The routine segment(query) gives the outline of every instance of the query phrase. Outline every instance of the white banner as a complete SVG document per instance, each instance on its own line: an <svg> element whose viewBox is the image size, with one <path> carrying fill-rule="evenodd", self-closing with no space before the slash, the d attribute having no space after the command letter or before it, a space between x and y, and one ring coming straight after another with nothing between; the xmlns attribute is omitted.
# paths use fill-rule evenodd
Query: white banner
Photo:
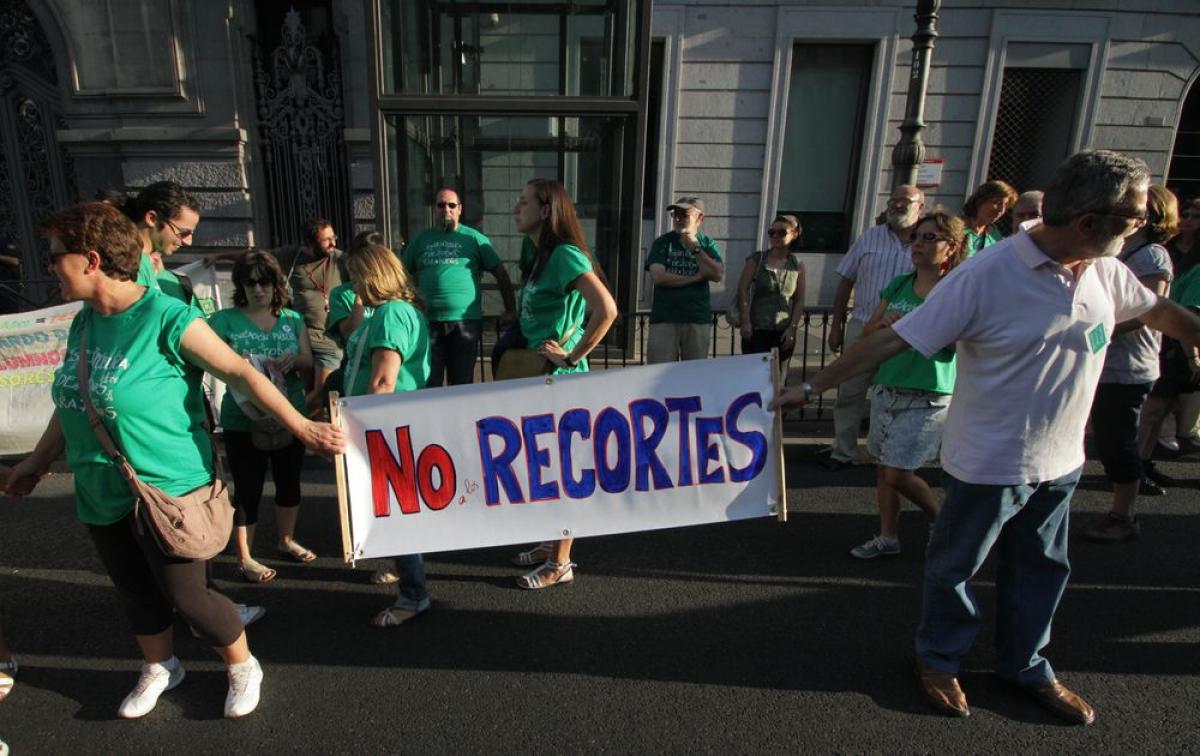
<svg viewBox="0 0 1200 756"><path fill-rule="evenodd" d="M33 450L54 411L50 390L55 373L62 362L70 324L82 304L75 302L58 306L0 317L0 455L20 455Z"/></svg>
<svg viewBox="0 0 1200 756"><path fill-rule="evenodd" d="M766 410L774 394L771 359L765 355L751 355L581 374L488 383L338 400L339 419L349 438L339 485L347 560L659 529L770 516L785 509L780 444L775 414Z"/></svg>
<svg viewBox="0 0 1200 756"><path fill-rule="evenodd" d="M215 265L206 265L204 260L198 260L172 269L175 274L186 276L192 287L194 304L203 312L206 318L222 308L222 303L216 268ZM207 372L203 379L204 390L213 408L214 419L218 417L225 390L225 384Z"/></svg>

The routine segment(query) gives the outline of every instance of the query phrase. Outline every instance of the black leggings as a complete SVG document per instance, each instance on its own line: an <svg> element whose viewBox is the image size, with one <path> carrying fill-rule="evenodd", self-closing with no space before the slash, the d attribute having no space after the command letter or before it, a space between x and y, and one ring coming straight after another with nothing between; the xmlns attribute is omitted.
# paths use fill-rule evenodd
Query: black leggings
<svg viewBox="0 0 1200 756"><path fill-rule="evenodd" d="M1097 451L1109 480L1114 483L1131 483L1140 480L1144 474L1138 446L1138 425L1141 409L1152 386L1148 383L1134 384L1102 383L1098 384L1091 411L1091 419Z"/></svg>
<svg viewBox="0 0 1200 756"><path fill-rule="evenodd" d="M207 561L172 558L164 555L149 534L138 534L132 513L117 522L106 526L87 525L100 558L123 601L128 618L136 635L157 635L172 626L175 610L214 647L223 648L233 644L244 631L233 602L208 586Z"/></svg>
<svg viewBox="0 0 1200 756"><path fill-rule="evenodd" d="M277 451L262 451L253 446L250 432L225 431L225 447L233 479L233 501L235 508L235 525L240 526L252 526L257 523L259 507L268 465L271 469L275 487L275 503L277 507L288 508L299 506L301 495L300 479L305 449L299 440Z"/></svg>
<svg viewBox="0 0 1200 756"><path fill-rule="evenodd" d="M790 349L783 349L781 345L782 337L788 331L753 329L751 338L741 340L743 354L764 353L776 348L780 349L780 361L785 368L795 349L795 341Z"/></svg>

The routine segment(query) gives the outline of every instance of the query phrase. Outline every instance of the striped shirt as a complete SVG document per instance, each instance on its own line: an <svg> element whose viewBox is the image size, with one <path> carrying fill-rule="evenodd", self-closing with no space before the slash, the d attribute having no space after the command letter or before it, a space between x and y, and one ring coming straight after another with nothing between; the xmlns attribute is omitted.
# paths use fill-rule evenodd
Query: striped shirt
<svg viewBox="0 0 1200 756"><path fill-rule="evenodd" d="M913 270L910 250L886 223L873 226L862 233L838 265L836 271L842 277L855 283L853 301L850 317L863 323L867 322L880 301L880 291L898 276Z"/></svg>

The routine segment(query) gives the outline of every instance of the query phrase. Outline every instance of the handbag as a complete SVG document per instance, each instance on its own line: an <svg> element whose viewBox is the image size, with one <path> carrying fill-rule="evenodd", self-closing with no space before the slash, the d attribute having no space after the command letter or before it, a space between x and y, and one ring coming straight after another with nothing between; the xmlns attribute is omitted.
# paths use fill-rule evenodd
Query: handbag
<svg viewBox="0 0 1200 756"><path fill-rule="evenodd" d="M287 447L293 442L295 437L288 429L272 416L264 412L250 400L233 391L233 397L242 411L250 420L251 444L260 451L276 451ZM265 369L260 358L254 356L250 361L253 366L268 377L286 397L286 385L282 376L273 375Z"/></svg>
<svg viewBox="0 0 1200 756"><path fill-rule="evenodd" d="M179 496L174 496L140 479L105 427L91 399L87 353L87 324L81 329L77 374L80 393L92 427L104 451L126 481L134 497L134 519L139 535L149 533L165 556L185 559L206 560L215 556L225 548L232 532L234 511L223 476L223 469L219 455L214 447L214 477L212 482ZM211 437L211 421L206 419L205 428Z"/></svg>
<svg viewBox="0 0 1200 756"><path fill-rule="evenodd" d="M503 380L532 377L551 374L556 365L536 351L523 347L510 346L501 353L493 380ZM558 343L562 344L569 340L578 326L573 326Z"/></svg>

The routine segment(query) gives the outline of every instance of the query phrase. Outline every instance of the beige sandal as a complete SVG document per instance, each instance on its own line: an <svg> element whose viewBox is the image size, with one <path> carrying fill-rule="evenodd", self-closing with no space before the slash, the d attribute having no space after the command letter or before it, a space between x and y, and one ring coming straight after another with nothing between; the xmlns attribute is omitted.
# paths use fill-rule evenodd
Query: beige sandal
<svg viewBox="0 0 1200 756"><path fill-rule="evenodd" d="M514 556L511 561L515 566L531 566L543 564L553 556L553 544L550 542L543 542L529 550L521 552Z"/></svg>
<svg viewBox="0 0 1200 756"><path fill-rule="evenodd" d="M573 582L574 577L573 569L577 565L572 562L560 563L551 561L547 561L536 569L517 578L517 583L520 588L531 590L536 590Z"/></svg>
<svg viewBox="0 0 1200 756"><path fill-rule="evenodd" d="M239 564L239 568L244 580L250 583L266 583L275 579L277 575L277 571L253 560Z"/></svg>

